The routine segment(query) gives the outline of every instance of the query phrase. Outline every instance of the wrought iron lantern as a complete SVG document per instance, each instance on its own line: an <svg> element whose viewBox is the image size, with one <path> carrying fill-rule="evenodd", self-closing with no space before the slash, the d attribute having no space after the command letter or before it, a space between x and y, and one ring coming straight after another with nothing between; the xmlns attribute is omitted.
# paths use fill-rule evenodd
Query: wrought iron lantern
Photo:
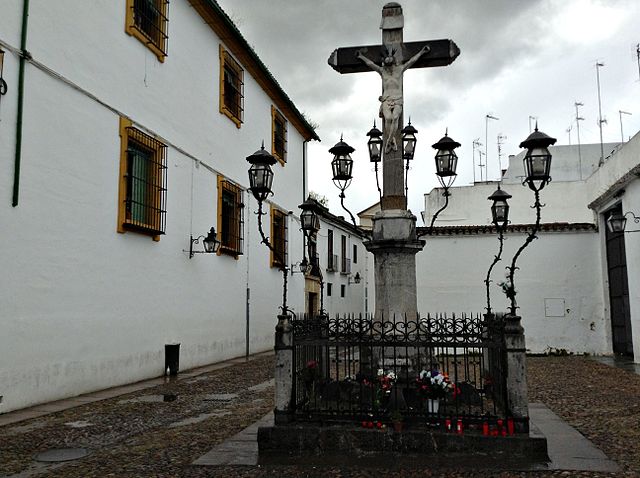
<svg viewBox="0 0 640 478"><path fill-rule="evenodd" d="M362 280L361 276L359 272L355 272L357 273L353 276L353 278L352 280L350 276L348 279L348 284L360 284L361 280Z"/></svg>
<svg viewBox="0 0 640 478"><path fill-rule="evenodd" d="M369 152L370 162L377 163L381 161L382 157L383 133L376 127L375 120L373 127L367 134L369 138L367 144Z"/></svg>
<svg viewBox="0 0 640 478"><path fill-rule="evenodd" d="M627 219L627 215L631 214L635 223L640 223L640 217L635 216L633 212L630 211L624 214L615 213L611 214L607 220L607 226L610 232L615 233L624 233L626 228ZM637 232L635 231L628 231L631 232Z"/></svg>
<svg viewBox="0 0 640 478"><path fill-rule="evenodd" d="M492 222L498 230L504 230L508 223L509 206L507 200L513 197L499 187L488 199L494 202L491 207L492 217Z"/></svg>
<svg viewBox="0 0 640 478"><path fill-rule="evenodd" d="M246 158L251 165L248 172L249 176L250 190L255 198L259 203L263 202L268 196L273 194L272 189L273 176L274 176L271 166L276 163L276 158L265 150L263 141L262 148Z"/></svg>
<svg viewBox="0 0 640 478"><path fill-rule="evenodd" d="M352 178L352 173L353 161L350 155L355 149L343 141L342 136L339 142L328 151L335 156L332 161L333 180L337 187L344 191L349 185Z"/></svg>
<svg viewBox="0 0 640 478"><path fill-rule="evenodd" d="M455 181L458 157L454 150L460 146L460 144L448 136L448 132L446 132L444 137L431 146L438 151L437 152L435 157L436 167L436 174L444 188L448 188Z"/></svg>
<svg viewBox="0 0 640 478"><path fill-rule="evenodd" d="M320 222L315 210L316 205L314 201L307 200L299 206L302 211L300 215L301 227L302 231L306 234L313 234L318 232L320 228Z"/></svg>
<svg viewBox="0 0 640 478"><path fill-rule="evenodd" d="M408 125L403 128L401 132L402 136L403 148L403 159L409 161L413 159L415 151L417 129L411 125L410 119Z"/></svg>
<svg viewBox="0 0 640 478"><path fill-rule="evenodd" d="M299 262L300 263L292 264L291 267L291 275L298 273L306 274L310 273L310 272L312 268L312 264L308 261L306 257Z"/></svg>
<svg viewBox="0 0 640 478"><path fill-rule="evenodd" d="M217 235L214 227L211 227L209 232L206 237L202 235L194 239L192 235L190 238L190 243L189 258L191 258L197 253L217 253L221 244L221 242L217 239ZM193 251L193 244L198 244L201 238L203 242L204 251Z"/></svg>
<svg viewBox="0 0 640 478"><path fill-rule="evenodd" d="M551 181L550 170L552 156L547 148L556 143L557 140L539 131L536 124L534 132L529 135L526 140L520 143L520 147L527 149L523 162L524 164L525 177L524 182L533 190L540 191L547 184Z"/></svg>

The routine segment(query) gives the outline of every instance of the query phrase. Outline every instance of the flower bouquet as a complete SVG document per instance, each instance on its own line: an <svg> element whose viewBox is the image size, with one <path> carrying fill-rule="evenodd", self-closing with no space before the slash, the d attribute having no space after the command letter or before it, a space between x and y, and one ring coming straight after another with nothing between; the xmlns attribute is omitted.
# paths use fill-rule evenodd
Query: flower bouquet
<svg viewBox="0 0 640 478"><path fill-rule="evenodd" d="M437 413L439 409L439 400L447 397L448 393L455 393L456 389L455 384L451 383L447 374L443 374L437 370L426 371L422 370L416 380L419 398L426 403L428 413Z"/></svg>

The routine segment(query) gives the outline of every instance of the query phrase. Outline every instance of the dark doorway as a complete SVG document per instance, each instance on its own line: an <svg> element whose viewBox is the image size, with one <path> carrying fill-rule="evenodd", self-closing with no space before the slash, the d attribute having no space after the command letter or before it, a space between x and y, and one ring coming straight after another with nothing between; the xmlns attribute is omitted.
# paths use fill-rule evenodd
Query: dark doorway
<svg viewBox="0 0 640 478"><path fill-rule="evenodd" d="M607 264L609 287L610 311L612 334L613 350L615 354L633 356L633 349L629 302L629 297L625 248L624 233L613 233L605 226L606 242ZM613 213L622 214L621 204L608 211L607 218Z"/></svg>

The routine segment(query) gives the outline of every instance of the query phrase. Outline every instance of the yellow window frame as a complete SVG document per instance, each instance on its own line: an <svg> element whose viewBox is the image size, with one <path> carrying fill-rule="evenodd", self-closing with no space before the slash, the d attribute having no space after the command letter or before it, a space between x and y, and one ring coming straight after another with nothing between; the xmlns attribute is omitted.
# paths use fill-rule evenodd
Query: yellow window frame
<svg viewBox="0 0 640 478"><path fill-rule="evenodd" d="M240 128L243 122L244 104L244 71L240 65L221 44L219 48L220 66L219 101L219 109L221 114L223 114L233 121L237 128ZM227 68L233 72L237 79L235 86L237 93L237 112L231 110L225 103L225 71Z"/></svg>
<svg viewBox="0 0 640 478"><path fill-rule="evenodd" d="M287 259L287 220L288 214L277 208L272 205L270 213L271 225L271 245L279 254L284 263L279 260L278 255L271 251L270 256L270 266L280 268L286 267Z"/></svg>
<svg viewBox="0 0 640 478"><path fill-rule="evenodd" d="M159 3L158 16L158 24L156 27L158 31L157 38L152 38L141 26L136 23L135 6L136 0L126 0L125 28L125 32L137 39L141 42L157 57L160 62L164 62L167 55L168 35L168 0L155 0Z"/></svg>
<svg viewBox="0 0 640 478"><path fill-rule="evenodd" d="M272 155L284 166L287 160L287 145L288 123L283 114L272 105L271 107L272 119ZM282 151L278 151L277 144L277 127L280 123L282 131Z"/></svg>
<svg viewBox="0 0 640 478"><path fill-rule="evenodd" d="M151 236L154 241L160 241L160 235L165 234L167 163L166 154L167 146L157 139L145 133L134 127L132 121L124 117L120 117L119 131L121 148L120 153L118 200L118 216L117 233L136 232ZM152 166L148 171L149 176L148 187L143 193L145 202L144 208L151 207L153 219L149 221L142 221L134 218L130 208L127 203L133 192L129 191L128 172L130 143L134 143L138 147L153 155Z"/></svg>
<svg viewBox="0 0 640 478"><path fill-rule="evenodd" d="M218 250L218 256L223 254L232 256L236 258L243 253L243 211L244 205L242 201L242 189L221 175L217 177L218 197L218 203L217 226L218 233L221 244ZM224 203L224 195L233 196L233 210L231 215L228 220L228 231L224 226L224 219L223 214L225 210Z"/></svg>

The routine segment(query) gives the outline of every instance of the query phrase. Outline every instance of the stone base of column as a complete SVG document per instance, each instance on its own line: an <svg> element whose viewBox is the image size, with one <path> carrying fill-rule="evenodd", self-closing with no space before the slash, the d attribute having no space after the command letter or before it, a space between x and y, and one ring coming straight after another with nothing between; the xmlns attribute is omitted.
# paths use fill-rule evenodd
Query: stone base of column
<svg viewBox="0 0 640 478"><path fill-rule="evenodd" d="M377 318L404 320L405 315L411 320L415 320L417 313L416 280L416 272L415 255L424 248L425 242L417 238L415 225L416 217L409 211L399 209L379 211L373 218L373 232L372 239L365 244L366 249L374 254L375 280L375 314Z"/></svg>

